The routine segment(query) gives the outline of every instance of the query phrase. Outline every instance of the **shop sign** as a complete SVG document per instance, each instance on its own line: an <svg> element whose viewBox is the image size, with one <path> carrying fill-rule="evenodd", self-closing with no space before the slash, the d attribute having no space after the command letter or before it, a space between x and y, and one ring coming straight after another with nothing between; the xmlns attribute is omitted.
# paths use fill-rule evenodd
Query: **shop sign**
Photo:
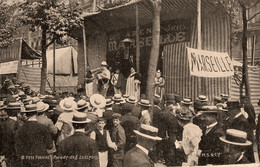
<svg viewBox="0 0 260 167"><path fill-rule="evenodd" d="M174 20L161 23L160 32L160 45L170 44L172 43L189 42L191 37L191 19L177 19L179 20ZM129 38L133 41L130 46L130 48L136 48L136 41L135 43L136 35L136 30L134 26L130 28L117 31L111 32L108 34L108 51L117 51L121 48L124 48L124 45L121 41L125 39L125 38ZM145 47L151 47L152 41L152 25L150 24L148 25L142 26L140 29L140 48Z"/></svg>
<svg viewBox="0 0 260 167"><path fill-rule="evenodd" d="M0 63L0 75L3 74L8 74L17 73L18 61L10 61L8 62Z"/></svg>
<svg viewBox="0 0 260 167"><path fill-rule="evenodd" d="M222 77L226 77L233 76L234 74L234 70L232 62L228 54L228 53L221 52L217 52L201 50L189 48L187 48L188 58L189 63L190 73L192 76L205 77L213 78Z"/></svg>

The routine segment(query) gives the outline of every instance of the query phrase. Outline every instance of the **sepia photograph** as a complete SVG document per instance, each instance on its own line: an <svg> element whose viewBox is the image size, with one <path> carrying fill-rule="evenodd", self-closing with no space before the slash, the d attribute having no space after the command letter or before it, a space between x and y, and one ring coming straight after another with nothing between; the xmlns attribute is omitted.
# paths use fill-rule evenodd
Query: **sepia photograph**
<svg viewBox="0 0 260 167"><path fill-rule="evenodd" d="M0 0L0 167L188 167L192 166L249 167L260 167L259 159L260 155L260 74L260 0Z"/></svg>

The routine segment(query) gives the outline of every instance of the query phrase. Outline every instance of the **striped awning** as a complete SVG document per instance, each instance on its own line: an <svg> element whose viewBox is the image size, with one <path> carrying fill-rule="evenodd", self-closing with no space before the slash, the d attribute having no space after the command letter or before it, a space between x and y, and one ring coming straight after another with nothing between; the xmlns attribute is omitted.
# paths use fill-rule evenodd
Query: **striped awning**
<svg viewBox="0 0 260 167"><path fill-rule="evenodd" d="M140 1L131 2L123 5L108 9L101 10L100 12L90 13L86 13L82 15L85 20L85 25L87 29L87 33L93 35L93 30L99 28L104 31L107 32L113 31L126 28L135 26L136 22L136 5L140 6L139 7L139 21L140 25L145 25L151 23L153 18L152 13L152 8L149 3L145 0L138 0ZM162 0L161 9L161 21L164 21L183 18L196 17L197 13L197 0ZM202 16L207 16L215 14L222 11L218 8L208 0L201 0L201 8Z"/></svg>

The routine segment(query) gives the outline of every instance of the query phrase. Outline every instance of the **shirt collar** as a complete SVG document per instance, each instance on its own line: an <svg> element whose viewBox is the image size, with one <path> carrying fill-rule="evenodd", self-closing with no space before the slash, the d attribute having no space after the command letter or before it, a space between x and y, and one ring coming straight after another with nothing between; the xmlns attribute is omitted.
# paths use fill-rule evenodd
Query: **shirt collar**
<svg viewBox="0 0 260 167"><path fill-rule="evenodd" d="M212 128L217 125L217 122L216 122L214 123L213 123L207 126L207 129Z"/></svg>
<svg viewBox="0 0 260 167"><path fill-rule="evenodd" d="M27 120L30 121L37 121L37 118L33 117L31 117Z"/></svg>
<svg viewBox="0 0 260 167"><path fill-rule="evenodd" d="M241 159L242 161L243 156L244 158L244 153L242 153L238 159L237 161L238 163Z"/></svg>
<svg viewBox="0 0 260 167"><path fill-rule="evenodd" d="M75 129L75 132L81 132L85 133L85 129Z"/></svg>
<svg viewBox="0 0 260 167"><path fill-rule="evenodd" d="M142 146L138 144L136 144L136 147L140 149L148 155L149 151L145 148Z"/></svg>
<svg viewBox="0 0 260 167"><path fill-rule="evenodd" d="M17 117L15 117L9 116L9 118L15 121L17 121Z"/></svg>

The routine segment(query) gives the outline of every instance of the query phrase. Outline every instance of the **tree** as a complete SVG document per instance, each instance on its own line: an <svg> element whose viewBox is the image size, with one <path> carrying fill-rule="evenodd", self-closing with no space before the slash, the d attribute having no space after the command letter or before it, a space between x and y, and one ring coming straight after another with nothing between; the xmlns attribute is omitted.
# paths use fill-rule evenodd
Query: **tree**
<svg viewBox="0 0 260 167"><path fill-rule="evenodd" d="M17 27L19 26L13 17L13 16L15 12L16 6L17 8L16 4L8 4L4 2L0 1L0 48L9 46L9 44L13 42L13 35L15 34L16 30Z"/></svg>
<svg viewBox="0 0 260 167"><path fill-rule="evenodd" d="M24 25L28 25L30 30L34 31L36 27L41 27L41 48L42 62L41 75L41 79L40 94L44 94L45 90L47 75L47 66L46 51L49 46L55 41L59 43L64 43L63 38L70 34L71 30L82 25L82 20L80 16L82 12L80 8L77 8L78 4L76 3L71 4L67 5L63 2L58 0L26 0L19 6L21 14L19 18L20 22Z"/></svg>
<svg viewBox="0 0 260 167"><path fill-rule="evenodd" d="M243 59L242 76L242 80L240 86L240 99L243 94L243 89L245 86L245 95L249 97L249 100L251 100L251 96L250 89L248 74L248 66L247 47L247 34L248 22L257 16L260 12L258 12L250 16L248 10L260 3L260 0L212 0L215 4L215 5L223 7L225 11L229 14L232 22L232 27L230 28L234 29L236 25L235 18L235 17L238 13L239 9L241 11L242 15L242 24L243 22L242 29L242 51Z"/></svg>
<svg viewBox="0 0 260 167"><path fill-rule="evenodd" d="M161 4L161 0L147 0L148 3L151 7L153 15L152 26L152 41L150 58L149 62L148 73L147 84L146 93L148 96L148 98L153 105L154 91L154 85L155 79L154 81L156 69L159 56L159 49L160 31L160 16Z"/></svg>

